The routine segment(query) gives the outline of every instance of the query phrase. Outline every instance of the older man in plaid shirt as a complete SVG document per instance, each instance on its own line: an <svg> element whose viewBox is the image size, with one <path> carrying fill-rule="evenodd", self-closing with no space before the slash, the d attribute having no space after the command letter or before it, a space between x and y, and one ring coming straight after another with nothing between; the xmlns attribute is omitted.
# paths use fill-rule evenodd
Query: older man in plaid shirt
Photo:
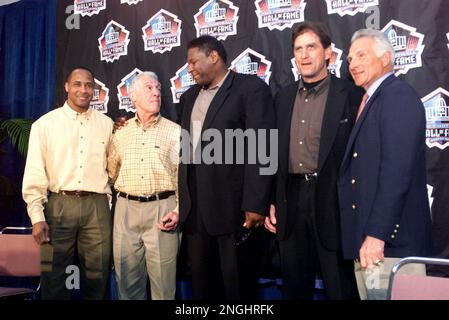
<svg viewBox="0 0 449 320"><path fill-rule="evenodd" d="M150 279L152 300L174 299L176 286L176 261L182 235L177 230L178 219L177 176L179 154L180 126L166 119L159 114L161 102L161 87L156 74L152 72L145 72L136 76L129 88L131 99L136 109L136 116L128 121L127 125L115 133L110 147L108 159L108 171L118 195L114 218L113 241L113 252L119 299L147 299L147 272Z"/></svg>

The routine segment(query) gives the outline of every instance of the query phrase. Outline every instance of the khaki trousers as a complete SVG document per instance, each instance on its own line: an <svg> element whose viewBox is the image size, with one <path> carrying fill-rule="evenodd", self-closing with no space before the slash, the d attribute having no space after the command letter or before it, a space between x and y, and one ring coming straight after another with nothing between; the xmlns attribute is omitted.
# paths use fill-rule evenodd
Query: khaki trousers
<svg viewBox="0 0 449 320"><path fill-rule="evenodd" d="M116 204L114 219L113 244L113 252L119 300L147 300L147 274L150 280L151 290L151 296L153 300L171 300L175 299L176 283L176 270L177 256L181 240L181 235L178 231L167 232L159 230L157 225L165 214L175 208L176 204L175 196L171 196L167 199L148 202L140 202L119 197Z"/></svg>
<svg viewBox="0 0 449 320"><path fill-rule="evenodd" d="M50 229L50 244L41 245L41 278L42 298L47 300L62 299L70 299L72 289L77 289L79 283L84 299L104 299L108 282L111 263L111 235L112 221L107 196L103 194L96 194L80 197L52 193L45 207L45 217ZM77 259L79 263L79 269L75 265L75 252L79 253Z"/></svg>
<svg viewBox="0 0 449 320"><path fill-rule="evenodd" d="M361 300L386 300L389 283L389 277L394 264L402 258L385 258L384 262L380 265L376 266L371 269L363 269L358 261L354 261L355 274L360 297ZM425 265L421 264L407 264L399 269L399 274L426 275Z"/></svg>

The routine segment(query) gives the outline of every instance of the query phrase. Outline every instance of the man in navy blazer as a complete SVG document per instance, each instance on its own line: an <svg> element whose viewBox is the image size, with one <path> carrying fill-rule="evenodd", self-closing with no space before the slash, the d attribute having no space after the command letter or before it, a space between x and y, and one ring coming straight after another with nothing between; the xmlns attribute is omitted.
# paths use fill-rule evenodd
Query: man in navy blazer
<svg viewBox="0 0 449 320"><path fill-rule="evenodd" d="M394 52L389 41L381 31L362 29L354 34L348 57L349 69L356 85L364 88L366 93L360 107L355 125L352 130L340 170L338 186L340 203L343 251L345 258L355 259L355 271L361 298L384 299L388 284L388 275L394 262L405 256L427 256L430 243L430 212L426 190L425 141L426 122L424 108L416 91L408 84L393 75Z"/></svg>

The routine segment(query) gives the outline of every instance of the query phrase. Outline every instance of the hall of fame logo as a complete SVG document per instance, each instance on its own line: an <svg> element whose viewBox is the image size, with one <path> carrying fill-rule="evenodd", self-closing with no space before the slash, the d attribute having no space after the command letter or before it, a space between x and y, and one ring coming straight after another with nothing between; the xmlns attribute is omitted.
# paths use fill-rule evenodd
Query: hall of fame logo
<svg viewBox="0 0 449 320"><path fill-rule="evenodd" d="M238 57L233 60L229 69L242 74L247 74L256 75L268 84L271 74L270 70L272 62L266 59L265 56L249 48L245 49Z"/></svg>
<svg viewBox="0 0 449 320"><path fill-rule="evenodd" d="M97 14L102 10L106 9L106 0L75 0L74 3L74 14L79 14L82 16L91 16L95 14Z"/></svg>
<svg viewBox="0 0 449 320"><path fill-rule="evenodd" d="M162 9L150 18L142 29L143 33L144 48L145 52L150 50L154 53L163 53L170 50L174 47L180 46L181 42L180 38L181 34L181 20L179 20L177 16L163 9Z"/></svg>
<svg viewBox="0 0 449 320"><path fill-rule="evenodd" d="M117 94L119 102L119 109L123 109L129 112L135 112L135 108L132 103L130 96L129 98L129 93L128 89L132 82L135 77L142 72L140 69L136 68L124 77L122 78L120 83L117 87L117 90L118 94Z"/></svg>
<svg viewBox="0 0 449 320"><path fill-rule="evenodd" d="M258 18L258 27L260 28L267 27L271 31L276 29L281 31L287 28L291 28L296 23L304 21L304 11L307 3L303 0L255 0L256 11L255 11Z"/></svg>
<svg viewBox="0 0 449 320"><path fill-rule="evenodd" d="M365 12L367 8L374 6L379 6L379 0L326 0L328 15L337 13L341 16L348 15L353 16L357 14L357 13L361 13Z"/></svg>
<svg viewBox="0 0 449 320"><path fill-rule="evenodd" d="M396 75L405 74L411 69L422 67L422 60L421 56L425 46L423 45L424 35L416 32L416 28L404 24L395 20L391 20L382 30L392 45L395 52L394 63L394 70Z"/></svg>
<svg viewBox="0 0 449 320"><path fill-rule="evenodd" d="M120 4L121 2L121 4L125 4L125 3L129 5L138 4L136 3L140 2L144 0L121 0Z"/></svg>
<svg viewBox="0 0 449 320"><path fill-rule="evenodd" d="M209 35L221 40L225 40L228 36L237 34L237 25L239 8L233 5L232 1L224 0L209 0L204 4L194 16L196 32L197 37L204 35Z"/></svg>
<svg viewBox="0 0 449 320"><path fill-rule="evenodd" d="M188 71L188 63L186 63L176 72L175 76L170 79L171 85L171 89L173 101L173 103L179 103L179 100L182 94L186 91L192 86L196 84L195 80L193 78Z"/></svg>
<svg viewBox="0 0 449 320"><path fill-rule="evenodd" d="M436 147L442 150L446 148L449 144L449 107L446 105L449 101L449 92L440 87L421 99L425 109L427 123L426 130L426 143L429 148Z"/></svg>
<svg viewBox="0 0 449 320"><path fill-rule="evenodd" d="M343 52L342 50L338 48L332 43L332 54L329 63L328 68L329 72L339 78L341 77L341 73L340 73L342 62L342 58ZM294 76L295 80L296 81L300 79L300 75L295 62L295 58L291 59L292 68L291 70Z"/></svg>
<svg viewBox="0 0 449 320"><path fill-rule="evenodd" d="M122 56L127 55L127 49L129 42L129 31L126 30L125 27L118 23L113 20L111 20L107 25L98 40L99 44L99 48L101 57L101 61L112 62L119 59Z"/></svg>
<svg viewBox="0 0 449 320"><path fill-rule="evenodd" d="M108 106L109 98L109 90L104 83L95 78L94 80L93 97L90 103L90 106L98 111L103 113L107 113L108 111L107 104Z"/></svg>

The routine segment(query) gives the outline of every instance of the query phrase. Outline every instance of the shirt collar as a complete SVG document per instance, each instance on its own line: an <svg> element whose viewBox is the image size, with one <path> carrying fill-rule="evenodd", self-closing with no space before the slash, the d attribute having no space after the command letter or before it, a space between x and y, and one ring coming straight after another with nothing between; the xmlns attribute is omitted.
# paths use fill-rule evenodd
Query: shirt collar
<svg viewBox="0 0 449 320"><path fill-rule="evenodd" d="M328 74L324 80L316 86L309 91L314 92L316 93L314 94L318 94L328 86L330 82L330 75ZM303 79L301 77L298 89L299 91L303 90L307 90L307 89L304 85Z"/></svg>
<svg viewBox="0 0 449 320"><path fill-rule="evenodd" d="M218 90L223 84L230 72L229 69L228 71L220 82L215 85L215 86L207 88L208 89L203 88L201 89L207 91Z"/></svg>
<svg viewBox="0 0 449 320"><path fill-rule="evenodd" d="M385 79L389 77L389 76L393 74L393 72L388 72L382 76L378 79L368 88L366 92L368 95L368 100L375 92Z"/></svg>
<svg viewBox="0 0 449 320"><path fill-rule="evenodd" d="M161 117L162 117L160 113L158 113L157 117L147 125L144 129L150 127L154 126L160 122ZM142 124L139 118L138 119L137 111L134 118L134 122L138 128L142 126Z"/></svg>
<svg viewBox="0 0 449 320"><path fill-rule="evenodd" d="M62 107L63 110L71 119L76 120L80 118L85 118L89 119L92 113L92 109L90 106L87 111L82 113L79 113L74 110L68 105L67 100Z"/></svg>

